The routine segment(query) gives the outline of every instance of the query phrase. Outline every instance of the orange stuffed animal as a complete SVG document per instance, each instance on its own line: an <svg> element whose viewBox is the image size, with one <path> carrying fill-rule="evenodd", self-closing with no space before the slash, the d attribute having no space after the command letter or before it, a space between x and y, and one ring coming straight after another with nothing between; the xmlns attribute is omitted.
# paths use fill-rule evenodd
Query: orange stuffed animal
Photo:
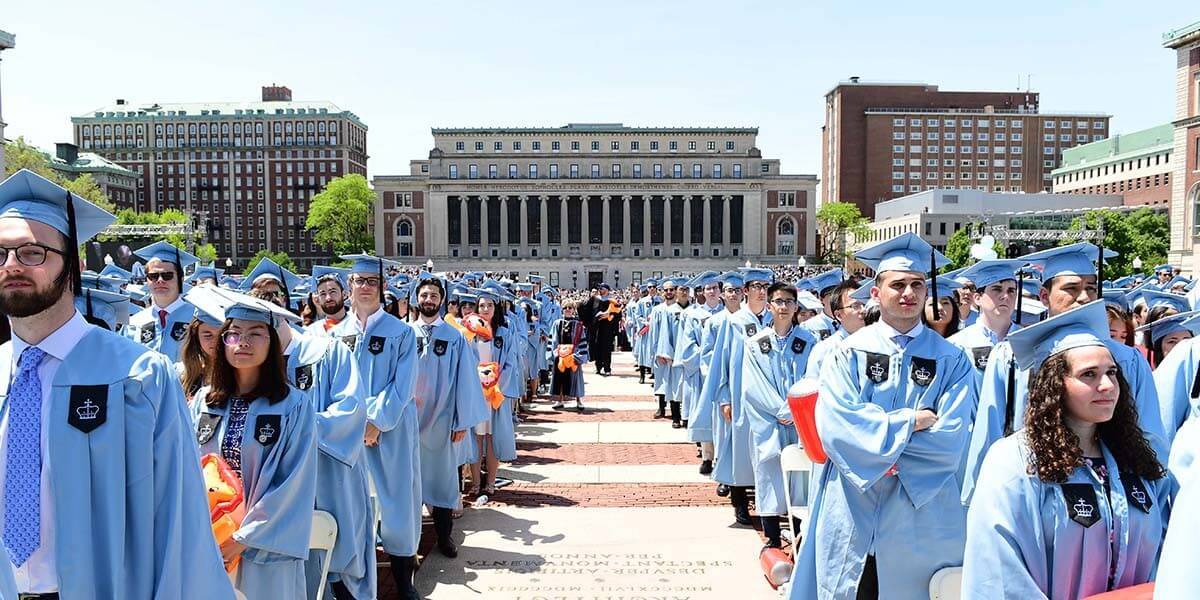
<svg viewBox="0 0 1200 600"><path fill-rule="evenodd" d="M500 374L500 368L498 363L493 361L480 363L478 366L478 371L482 386L485 400L494 409L498 409L502 404L504 400L504 396L498 386Z"/></svg>
<svg viewBox="0 0 1200 600"><path fill-rule="evenodd" d="M201 465L207 492L213 534L219 546L225 543L241 526L245 513L243 485L239 477L219 455L211 453L201 457ZM236 569L238 562L236 557L226 565L227 571L231 573Z"/></svg>

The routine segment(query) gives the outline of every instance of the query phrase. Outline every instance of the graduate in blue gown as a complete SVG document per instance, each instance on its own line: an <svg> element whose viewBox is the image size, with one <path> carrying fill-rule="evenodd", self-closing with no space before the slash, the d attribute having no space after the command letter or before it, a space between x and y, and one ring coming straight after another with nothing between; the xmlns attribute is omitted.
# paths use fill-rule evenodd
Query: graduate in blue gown
<svg viewBox="0 0 1200 600"><path fill-rule="evenodd" d="M151 295L152 302L144 309L131 316L128 326L122 331L125 335L147 347L165 354L172 362L179 361L181 347L188 325L192 319L194 310L181 296L185 292L183 269L199 261L197 257L164 241L160 241L136 250L133 254L147 261L145 267L147 282L146 286Z"/></svg>
<svg viewBox="0 0 1200 600"><path fill-rule="evenodd" d="M785 498L785 485L797 490L804 490L804 481L786 481L780 465L780 456L783 448L799 441L787 400L788 388L806 375L809 356L817 340L807 329L794 324L797 290L789 284L778 281L768 289L768 305L772 315L772 326L764 329L746 340L745 359L743 363L744 383L743 410L752 435L755 481L755 504L769 548L782 548L779 517L787 514L788 508ZM804 497L801 491L791 495L798 498Z"/></svg>
<svg viewBox="0 0 1200 600"><path fill-rule="evenodd" d="M957 277L972 282L974 289L975 303L978 308L976 320L948 338L950 342L958 346L968 353L976 369L977 384L981 384L984 371L993 348L1005 339L1010 332L1017 329L1013 317L1020 294L1016 273L1024 264L1021 260L992 259L978 262L958 273Z"/></svg>
<svg viewBox="0 0 1200 600"><path fill-rule="evenodd" d="M1200 482L1200 473L1188 473L1172 503L1172 513L1160 556L1155 582L1155 597L1163 599L1192 598L1200 587L1200 569L1196 569L1195 552L1196 539L1200 539ZM1172 472L1172 478L1179 478L1180 474ZM1197 424L1193 420L1189 425Z"/></svg>
<svg viewBox="0 0 1200 600"><path fill-rule="evenodd" d="M288 384L282 344L274 329L276 320L297 319L293 314L273 304L239 294L225 310L225 322L221 330L222 347L216 352L209 384L198 391L190 409L201 455L214 454L221 457L243 482L245 515L239 527L221 549L227 561L240 558L234 577L235 588L248 599L269 598L301 598L306 595L305 560L309 554L309 542L317 482L317 434L314 408L307 394Z"/></svg>
<svg viewBox="0 0 1200 600"><path fill-rule="evenodd" d="M478 374L478 356L460 332L442 319L441 312L446 296L446 286L442 280L432 275L418 276L414 291L417 301L418 319L408 324L416 334L418 347L418 367L415 377L414 396L418 411L422 499L431 507L439 552L450 558L457 557L457 548L451 538L453 527L452 510L460 504L458 465L454 445L463 442L469 430L489 418L488 407L485 403Z"/></svg>
<svg viewBox="0 0 1200 600"><path fill-rule="evenodd" d="M663 389L662 396L668 403L672 428L679 429L685 427L683 423L682 404L685 372L683 366L676 364L675 358L677 346L682 334L683 324L683 314L691 304L690 299L690 289L687 285L688 279L681 277L670 280L673 297L663 304L655 318L657 329L655 344L656 365L660 368L656 372L656 390Z"/></svg>
<svg viewBox="0 0 1200 600"><path fill-rule="evenodd" d="M895 598L916 600L928 598L930 577L939 569L960 564L965 540L965 509L960 503L956 476L969 429L969 411L976 394L971 362L963 352L923 324L926 273L949 261L911 232L862 250L855 257L878 273L871 297L879 303L881 320L852 334L823 364L815 420L828 459L811 505L809 525L798 554L789 599Z"/></svg>
<svg viewBox="0 0 1200 600"><path fill-rule="evenodd" d="M724 438L725 420L720 416L718 407L720 394L706 395L703 387L709 377L716 339L716 333L727 318L740 310L743 296L743 281L739 271L731 271L721 274L717 279L717 284L720 288L722 308L704 321L701 331L700 356L700 370L701 376L694 408L688 426L689 439L701 442L701 475L712 475L715 457L715 440Z"/></svg>
<svg viewBox="0 0 1200 600"><path fill-rule="evenodd" d="M634 327L638 334L634 342L634 352L636 363L639 367L639 383L645 383L645 376L653 371L654 359L654 350L652 346L653 335L650 329L650 318L653 307L662 302L662 297L658 295L657 281L652 279L646 281L647 293L636 302L632 312L634 320Z"/></svg>
<svg viewBox="0 0 1200 600"><path fill-rule="evenodd" d="M708 320L723 309L721 302L721 285L718 281L719 273L715 271L707 271L696 276L686 285L696 291L696 302L690 305L682 314L678 340L675 346L674 365L681 370L681 391L683 424L688 431L688 440L701 444L701 463L700 474L707 475L712 471L712 447L711 424L701 428L692 428L692 421L699 417L701 392L704 378L708 368L703 359L703 337Z"/></svg>
<svg viewBox="0 0 1200 600"><path fill-rule="evenodd" d="M654 377L653 392L658 403L658 409L653 418L666 418L671 382L670 378L673 355L663 354L664 342L665 337L667 349L671 347L671 341L675 333L674 327L675 321L674 314L679 310L675 306L677 281L673 277L662 281L660 285L663 296L663 302L650 309L647 319L649 324L648 337L648 353L651 357L651 371Z"/></svg>
<svg viewBox="0 0 1200 600"><path fill-rule="evenodd" d="M148 598L233 598L233 592L212 536L203 480L188 414L173 367L165 357L106 329L89 324L75 306L74 297L82 287L77 247L112 223L115 217L31 171L20 170L0 184L0 243L14 249L5 259L0 282L18 275L34 289L0 289L0 307L8 316L13 336L0 347L0 478L6 482L3 505L6 554L0 594L54 594L71 599Z"/></svg>
<svg viewBox="0 0 1200 600"><path fill-rule="evenodd" d="M702 388L703 402L715 407L714 421L721 421L714 429L714 480L728 487L736 522L743 525L751 524L748 508L747 488L754 485L753 449L751 432L742 408L743 392L743 364L746 348L745 341L773 323L767 307L767 289L773 280L773 274L769 269L741 268L739 272L742 278L746 301L737 312L724 318L715 333L709 375Z"/></svg>
<svg viewBox="0 0 1200 600"><path fill-rule="evenodd" d="M1020 428L1026 406L1028 372L1015 366L1010 346L1002 341L992 351L983 375L978 404L966 460L962 496L964 503L969 503L973 492L974 482L988 448L997 440ZM1096 300L1099 296L1095 265L1100 249L1090 243L1081 242L1027 255L1019 259L1042 268L1041 301L1052 317L1073 307ZM1167 456L1169 446L1162 425L1157 392L1148 363L1141 353L1110 338L1107 344L1130 386L1138 410L1140 427L1151 439L1151 445L1160 457Z"/></svg>
<svg viewBox="0 0 1200 600"><path fill-rule="evenodd" d="M809 286L822 305L822 310L815 316L800 323L808 331L819 341L828 338L838 330L839 326L837 321L833 314L834 289L845 280L845 274L841 268L835 268L815 275L807 280Z"/></svg>
<svg viewBox="0 0 1200 600"><path fill-rule="evenodd" d="M499 380L496 384L497 406L487 405L488 418L474 427L475 443L479 450L471 461L471 475L477 489L471 491L491 496L495 494L495 483L500 461L507 463L516 460L516 445L513 412L515 404L520 397L525 384L523 374L519 372L521 348L515 343L515 338L504 313L504 303L499 292L493 289L482 289L477 291L476 313L491 326L492 338L486 339L477 336L467 341L476 352L478 365L493 362L499 367ZM487 477L480 481L481 460L486 460Z"/></svg>
<svg viewBox="0 0 1200 600"><path fill-rule="evenodd" d="M420 534L421 512L421 479L418 452L418 427L417 408L413 400L417 345L412 329L392 315L385 312L382 306L385 267L396 263L364 254L342 256L353 263L349 280L352 307L349 315L329 332L333 337L346 345L356 360L365 402L367 421L364 437L367 466L375 489L380 517L380 538L385 552L389 555L393 577L403 598L416 598L412 580Z"/></svg>
<svg viewBox="0 0 1200 600"><path fill-rule="evenodd" d="M992 445L982 467L969 515L961 597L1023 600L1029 598L1076 599L1152 581L1167 520L1169 481L1140 428L1133 400L1108 346L1107 317L1103 302L1091 302L1010 335L1009 340L1019 366L1037 373L1031 383L1024 429Z"/></svg>
<svg viewBox="0 0 1200 600"><path fill-rule="evenodd" d="M1197 370L1200 365L1200 338L1195 337L1179 342L1154 370L1153 377L1161 403L1160 410L1165 436L1172 444L1186 420L1200 413L1200 381L1197 381ZM1189 319L1189 326L1195 326L1195 319Z"/></svg>

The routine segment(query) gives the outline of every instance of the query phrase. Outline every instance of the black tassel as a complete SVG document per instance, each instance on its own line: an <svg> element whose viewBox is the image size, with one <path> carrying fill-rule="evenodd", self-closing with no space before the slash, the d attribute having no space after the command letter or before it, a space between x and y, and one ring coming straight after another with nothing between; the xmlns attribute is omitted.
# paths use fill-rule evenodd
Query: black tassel
<svg viewBox="0 0 1200 600"><path fill-rule="evenodd" d="M933 320L936 321L940 320L940 311L939 309L940 301L938 297L937 282L936 250L931 247L930 254L930 259L931 265L930 269L931 289L933 304Z"/></svg>
<svg viewBox="0 0 1200 600"><path fill-rule="evenodd" d="M290 311L291 309L290 296L290 292L288 283L281 265L277 265L279 273L280 283L285 300L284 308Z"/></svg>
<svg viewBox="0 0 1200 600"><path fill-rule="evenodd" d="M78 254L80 242L78 238L76 218L72 194L67 190L66 195L66 209L68 230L67 234L68 248L64 257L65 266L70 269L73 294L78 295L82 290L81 271Z"/></svg>
<svg viewBox="0 0 1200 600"><path fill-rule="evenodd" d="M1021 321L1023 294L1023 282L1025 275L1024 267L1018 270L1018 282L1016 310L1013 315L1012 321L1016 324L1020 325Z"/></svg>
<svg viewBox="0 0 1200 600"><path fill-rule="evenodd" d="M1098 239L1098 244L1099 252L1097 264L1097 277L1096 281L1097 289L1102 289L1103 285L1104 251L1104 247L1103 236L1101 235Z"/></svg>
<svg viewBox="0 0 1200 600"><path fill-rule="evenodd" d="M379 287L379 300L382 307L385 302L385 294L384 292L385 288L384 273L382 259L379 259L378 268L378 272L380 280Z"/></svg>
<svg viewBox="0 0 1200 600"><path fill-rule="evenodd" d="M1015 402L1015 376L1016 372L1015 359L1009 359L1006 395L1005 422L1003 431L1005 436L1012 434L1014 430Z"/></svg>
<svg viewBox="0 0 1200 600"><path fill-rule="evenodd" d="M84 298L85 296L86 312L86 316L89 321L94 319L94 312L93 308L91 295L89 291L83 290Z"/></svg>
<svg viewBox="0 0 1200 600"><path fill-rule="evenodd" d="M183 294L183 270L179 248L173 246L175 257L174 265L178 279L177 283L177 287L180 294Z"/></svg>

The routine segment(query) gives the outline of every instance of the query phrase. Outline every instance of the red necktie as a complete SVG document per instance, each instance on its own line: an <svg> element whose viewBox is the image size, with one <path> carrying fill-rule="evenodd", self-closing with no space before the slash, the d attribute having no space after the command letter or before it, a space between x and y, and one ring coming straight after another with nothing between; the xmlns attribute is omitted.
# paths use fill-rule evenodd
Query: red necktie
<svg viewBox="0 0 1200 600"><path fill-rule="evenodd" d="M160 309L159 315L160 327L163 329L165 329L168 313L166 310Z"/></svg>
<svg viewBox="0 0 1200 600"><path fill-rule="evenodd" d="M331 318L326 318L324 322L324 328L326 332L327 332L339 323L337 321Z"/></svg>

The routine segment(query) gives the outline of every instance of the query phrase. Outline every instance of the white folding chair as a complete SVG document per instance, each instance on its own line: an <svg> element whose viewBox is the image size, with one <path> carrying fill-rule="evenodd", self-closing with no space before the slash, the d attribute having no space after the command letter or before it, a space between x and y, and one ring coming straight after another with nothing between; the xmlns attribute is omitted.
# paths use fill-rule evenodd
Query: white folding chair
<svg viewBox="0 0 1200 600"><path fill-rule="evenodd" d="M802 505L798 505L793 502L791 482L794 474L807 473L812 476L812 462L802 448L796 443L783 448L780 458L781 469L783 473L785 501L788 508L789 525L798 521L806 521L809 514L809 507L806 503ZM798 547L801 537L801 531L792 531L794 551L798 553Z"/></svg>
<svg viewBox="0 0 1200 600"><path fill-rule="evenodd" d="M337 535L338 527L337 522L331 514L325 511L314 510L309 546L310 550L324 550L325 552L322 559L320 585L317 590L316 600L322 600L326 585L324 584L328 575L330 563L330 559Z"/></svg>
<svg viewBox="0 0 1200 600"><path fill-rule="evenodd" d="M934 573L929 585L929 594L931 600L957 600L961 597L962 575L962 567L945 567Z"/></svg>

